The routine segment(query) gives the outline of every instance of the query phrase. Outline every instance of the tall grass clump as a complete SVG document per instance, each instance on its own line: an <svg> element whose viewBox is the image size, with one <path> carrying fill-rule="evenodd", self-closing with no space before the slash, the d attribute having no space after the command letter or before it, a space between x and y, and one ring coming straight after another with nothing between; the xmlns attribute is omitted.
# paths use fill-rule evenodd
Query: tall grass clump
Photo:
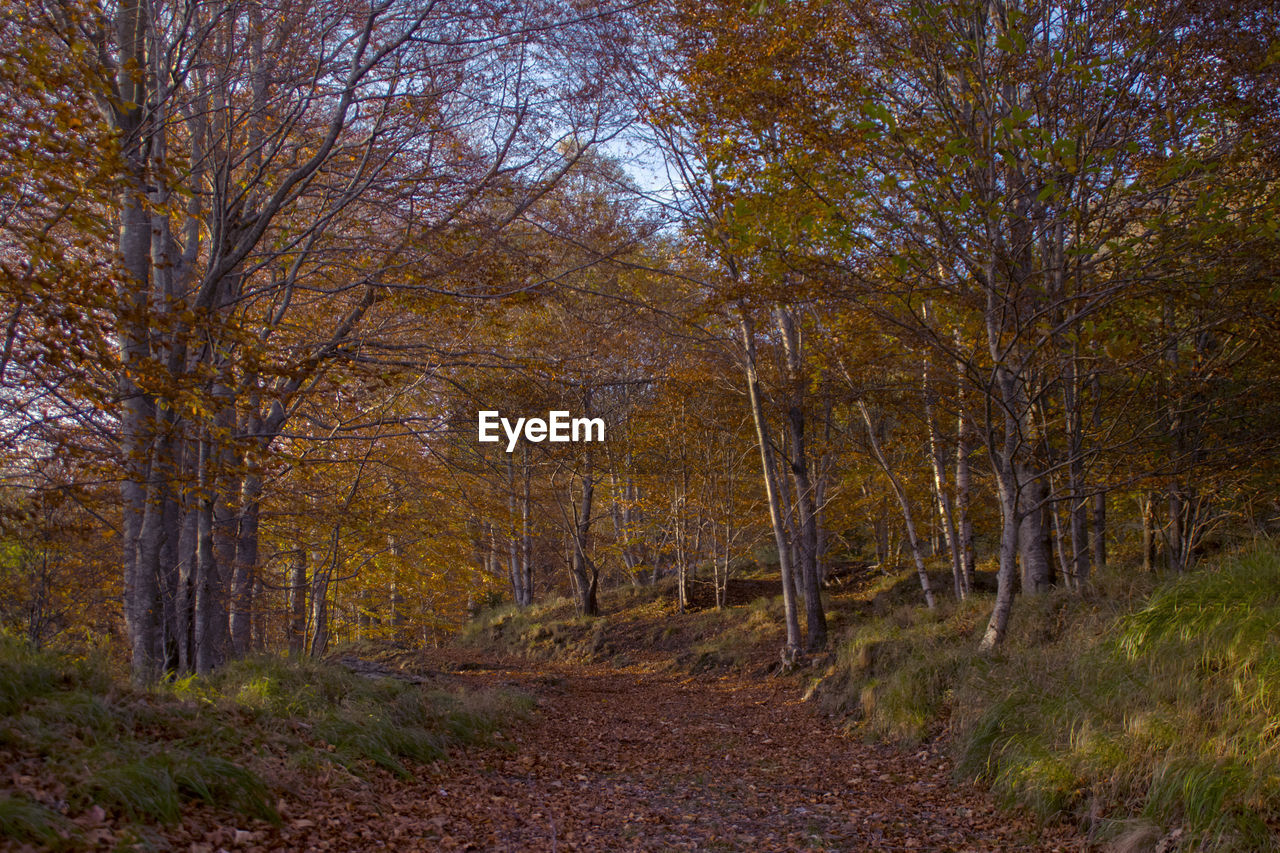
<svg viewBox="0 0 1280 853"><path fill-rule="evenodd" d="M0 794L0 837L21 844L39 845L40 849L60 849L68 840L68 824L62 815L22 795Z"/></svg>
<svg viewBox="0 0 1280 853"><path fill-rule="evenodd" d="M1280 549L1266 545L1222 560L1217 565L1151 586L1148 578L1110 574L1099 577L1089 595L1065 591L1019 600L1006 644L990 656L977 653L978 632L990 609L989 597L939 608L939 613L896 612L861 626L850 637L824 690L827 704L857 714L868 733L910 742L948 725L958 757L957 773L986 781L998 795L1045 818L1075 817L1096 841L1128 838L1131 850L1280 851ZM1135 837L1149 840L1146 848L1131 846Z"/></svg>
<svg viewBox="0 0 1280 853"><path fill-rule="evenodd" d="M968 670L985 662L972 653L977 644L983 605L973 598L963 602L941 601L936 612L901 604L887 616L860 623L837 650L836 663L816 693L827 711L848 714L861 721L864 732L878 739L887 739L906 745L917 743L942 726L954 688Z"/></svg>

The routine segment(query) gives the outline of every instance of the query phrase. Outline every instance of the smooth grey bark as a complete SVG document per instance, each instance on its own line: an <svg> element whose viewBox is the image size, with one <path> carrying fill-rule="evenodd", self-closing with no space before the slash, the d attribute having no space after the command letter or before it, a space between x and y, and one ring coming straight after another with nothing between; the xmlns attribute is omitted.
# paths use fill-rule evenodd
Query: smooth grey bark
<svg viewBox="0 0 1280 853"><path fill-rule="evenodd" d="M305 548L296 548L291 555L287 585L288 589L288 597L289 619L287 631L288 650L291 656L301 656L306 647L308 588L306 573L307 565L307 552Z"/></svg>
<svg viewBox="0 0 1280 853"><path fill-rule="evenodd" d="M511 454L507 454L506 469L508 492L508 516L510 528L507 539L507 575L512 588L513 600L518 607L528 606L530 597L526 582L527 575L521 563L521 530L515 527L515 519L518 513L523 517L527 514L527 508L521 506L521 502L516 490L515 466Z"/></svg>
<svg viewBox="0 0 1280 853"><path fill-rule="evenodd" d="M800 651L800 632L797 614L793 573L785 527L784 513L774 468L773 452L758 381L754 327L745 307L739 306L739 325L744 351L744 365L752 414L756 432L772 529L780 563L786 633L783 655L784 666L793 665Z"/></svg>
<svg viewBox="0 0 1280 853"><path fill-rule="evenodd" d="M586 472L582 475L580 498L575 510L571 539L570 569L577 593L579 610L583 615L590 616L600 615L597 591L598 571L589 553L591 520L594 492L594 473L588 460ZM586 454L589 458L593 452L588 450Z"/></svg>
<svg viewBox="0 0 1280 853"><path fill-rule="evenodd" d="M945 451L939 436L934 411L934 393L930 375L930 362L926 355L923 371L923 388L925 416L929 447L929 454L933 478L933 489L941 519L943 539L952 565L953 591L959 601L969 596L970 584L963 567L960 542L947 481Z"/></svg>
<svg viewBox="0 0 1280 853"><path fill-rule="evenodd" d="M988 451L997 483L1002 521L998 561L996 601L980 646L983 651L990 650L1003 642L1011 614L1018 574L1018 559L1020 528L1020 506L1017 456L1022 440L1022 433L1013 413L1020 412L1018 382L1007 366L998 361L995 372L996 388L1002 402L1003 439L999 445L995 444L992 426L988 422L987 433ZM987 318L989 339L993 353L998 354L998 334L991 334L996 321L993 316L994 295L990 293Z"/></svg>
<svg viewBox="0 0 1280 853"><path fill-rule="evenodd" d="M177 554L178 564L178 583L176 603L174 632L177 643L178 672L192 672L195 668L195 612L197 569L198 514L192 497L184 495L180 501L180 526ZM196 479L194 471L197 458L183 461L184 480L193 483Z"/></svg>
<svg viewBox="0 0 1280 853"><path fill-rule="evenodd" d="M970 420L966 405L963 369L958 366L957 375L957 410L955 469L955 504L956 524L962 569L968 588L972 590L975 580L974 531L969 511L971 496L971 474L972 432L969 426Z"/></svg>
<svg viewBox="0 0 1280 853"><path fill-rule="evenodd" d="M145 542L139 539L144 529L148 492L151 481L151 423L155 414L154 399L136 382L152 352L147 317L151 277L151 220L147 209L148 191L147 149L152 130L147 120L148 75L136 72L147 67L148 27L146 5L138 0L125 0L117 6L115 18L118 57L112 94L103 104L103 111L120 141L121 187L118 202L119 227L117 244L123 268L118 293L122 309L116 332L121 364L117 386L121 401L119 445L123 476L121 481L124 596L124 613L131 649L132 676L139 682L150 682L160 675L160 606L156 563L138 565L139 552L154 560L158 555L158 525L153 518Z"/></svg>
<svg viewBox="0 0 1280 853"><path fill-rule="evenodd" d="M1020 478L1017 510L1019 522L1019 549L1020 553L1022 590L1026 594L1042 594L1051 588L1053 574L1050 549L1050 531L1046 522L1045 512L1048 501L1048 490L1043 478L1024 468Z"/></svg>
<svg viewBox="0 0 1280 853"><path fill-rule="evenodd" d="M819 554L818 513L814 487L811 477L805 431L806 424L804 393L807 378L804 368L803 338L793 315L779 306L775 311L775 321L783 347L787 367L788 393L786 421L788 431L789 465L795 496L797 531L796 543L800 562L800 576L806 612L806 651L814 654L827 646L827 627L822 603L818 559Z"/></svg>
<svg viewBox="0 0 1280 853"><path fill-rule="evenodd" d="M1078 378L1079 367L1078 344L1073 344L1072 351L1066 359L1062 378L1063 404L1067 450L1067 495L1071 553L1071 570L1067 575L1073 585L1081 587L1088 582L1092 563L1087 530L1089 508L1086 490L1083 429L1084 419L1081 384Z"/></svg>
<svg viewBox="0 0 1280 853"><path fill-rule="evenodd" d="M166 474L162 513L162 529L163 537L158 558L163 634L162 654L164 673L181 672L181 642L188 621L180 609L183 599L181 588L181 552L183 521L183 510L177 495L173 493L171 483L178 481L180 474L178 467L174 464Z"/></svg>
<svg viewBox="0 0 1280 853"><path fill-rule="evenodd" d="M522 447L522 470L523 488L521 496L520 569L522 576L522 586L525 597L524 606L532 605L534 600L532 551L533 533L531 522L531 489L532 473L528 457L528 446L526 442Z"/></svg>
<svg viewBox="0 0 1280 853"><path fill-rule="evenodd" d="M309 657L317 658L323 656L328 647L330 636L329 611L329 600L331 581L341 560L339 552L340 536L340 523L335 523L332 528L327 554L312 553L312 562L314 566L310 588L310 609L311 639L308 648ZM354 492L354 488L349 492L346 504L350 504L351 496Z"/></svg>
<svg viewBox="0 0 1280 853"><path fill-rule="evenodd" d="M244 475L241 488L240 509L236 535L231 587L230 641L233 654L240 658L250 651L252 626L254 617L254 591L257 580L259 541L259 524L262 484L261 475L254 471L249 471Z"/></svg>
<svg viewBox="0 0 1280 853"><path fill-rule="evenodd" d="M405 609L405 599L401 589L401 576L403 551L399 539L393 534L388 534L388 550L395 566L390 586L390 624L398 636L399 632L407 623L408 615Z"/></svg>
<svg viewBox="0 0 1280 853"><path fill-rule="evenodd" d="M1107 493L1105 488L1098 488L1092 496L1092 509L1090 539L1093 565L1100 570L1107 565ZM1093 410L1093 420L1095 429L1100 428L1102 387L1098 373L1094 372L1091 377L1090 386L1094 397Z"/></svg>
<svg viewBox="0 0 1280 853"><path fill-rule="evenodd" d="M673 534L677 574L677 609L680 614L687 611L689 599L688 594L688 540L682 494L677 492L673 494L672 505Z"/></svg>
<svg viewBox="0 0 1280 853"><path fill-rule="evenodd" d="M579 502L572 505L574 509L570 533L571 542L569 564L580 613L587 616L599 616L598 589L598 568L591 557L590 542L595 481L594 446L586 442L583 457L583 467ZM583 394L583 417L591 417L593 391L588 387Z"/></svg>
<svg viewBox="0 0 1280 853"><path fill-rule="evenodd" d="M996 602L980 645L981 650L988 651L1003 643L1012 610L1017 569L1017 556L1019 532L1016 486L1011 476L998 473L997 478L1001 509L1002 527L999 549Z"/></svg>
<svg viewBox="0 0 1280 853"><path fill-rule="evenodd" d="M215 497L210 469L211 442L205 437L199 441L199 451L196 509L196 534L194 628L194 666L197 673L206 674L222 662L222 639L224 635L218 628L219 616L225 613L221 582L214 553L214 509Z"/></svg>
<svg viewBox="0 0 1280 853"><path fill-rule="evenodd" d="M211 485L212 523L212 547L210 563L197 563L200 568L211 572L211 582L216 585L216 594L209 599L210 609L205 615L207 628L206 640L215 667L225 663L234 653L230 638L231 582L236 557L238 508L233 502L239 498L239 479L233 472L238 461L232 447L210 434L208 438L211 469L208 474ZM224 402L224 407L215 420L215 429L223 435L230 434L234 426L234 412L231 407L230 390L223 386L215 386L214 397Z"/></svg>

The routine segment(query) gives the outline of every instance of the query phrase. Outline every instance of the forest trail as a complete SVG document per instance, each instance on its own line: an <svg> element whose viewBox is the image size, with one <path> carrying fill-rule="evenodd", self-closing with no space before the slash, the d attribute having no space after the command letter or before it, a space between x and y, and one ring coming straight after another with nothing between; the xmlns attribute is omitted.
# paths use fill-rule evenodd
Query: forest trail
<svg viewBox="0 0 1280 853"><path fill-rule="evenodd" d="M474 749L422 770L414 781L389 783L387 778L341 784L342 802L304 796L287 799L283 827L253 834L258 849L560 851L673 850L787 850L896 851L1084 850L1085 845L1062 830L1039 831L1027 821L999 813L981 790L951 783L947 761L929 747L911 753L865 744L837 733L835 722L800 700L795 683L727 677L690 677L638 667L520 664L467 664L450 679L479 686L504 685L532 694L539 704L531 719L511 726L497 748Z"/></svg>

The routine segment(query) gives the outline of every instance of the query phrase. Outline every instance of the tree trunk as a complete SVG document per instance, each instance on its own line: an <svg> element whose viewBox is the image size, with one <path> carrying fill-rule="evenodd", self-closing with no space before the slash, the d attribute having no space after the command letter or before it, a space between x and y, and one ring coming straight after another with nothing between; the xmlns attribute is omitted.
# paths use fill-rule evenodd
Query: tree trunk
<svg viewBox="0 0 1280 853"><path fill-rule="evenodd" d="M1068 486L1067 490L1072 561L1071 581L1080 588L1087 583L1091 569L1091 560L1087 532L1087 519L1088 511L1085 480L1082 396L1078 379L1077 356L1074 351L1067 361L1062 381L1063 389L1063 400L1068 450Z"/></svg>
<svg viewBox="0 0 1280 853"><path fill-rule="evenodd" d="M571 533L571 544L570 567L578 597L579 611L586 616L596 616L600 614L597 594L598 570L590 554L590 534L592 519L594 488L594 452L591 444L587 444L585 449L580 502L576 508ZM590 417L592 395L589 389L584 394L584 417Z"/></svg>
<svg viewBox="0 0 1280 853"><path fill-rule="evenodd" d="M926 359L923 378L925 414L933 476L934 492L941 517L943 538L951 559L954 592L958 600L966 598L969 593L969 582L965 575L962 562L958 531L947 486L945 455L938 433L934 415L933 392L929 374L929 365Z"/></svg>
<svg viewBox="0 0 1280 853"><path fill-rule="evenodd" d="M873 455L886 475L897 498L901 509L908 539L927 606L931 610L936 608L936 601L927 572L908 497L904 488L894 473L882 451L875 427L864 401L858 400L858 406L868 430L869 439Z"/></svg>
<svg viewBox="0 0 1280 853"><path fill-rule="evenodd" d="M197 550L198 538L198 512L195 504L189 496L183 495L180 505L181 527L178 544L178 594L176 606L176 617L175 634L178 645L178 671L191 672L195 670L195 620L196 591L199 574ZM196 480L191 460L182 467L188 481Z"/></svg>
<svg viewBox="0 0 1280 853"><path fill-rule="evenodd" d="M779 307L775 312L775 321L785 349L788 375L789 395L787 414L791 477L795 491L798 535L796 539L806 614L806 651L812 654L821 650L827 645L827 626L821 599L818 559L819 543L815 495L810 473L805 433L804 392L806 380L803 368L803 355L801 335L791 314Z"/></svg>
<svg viewBox="0 0 1280 853"><path fill-rule="evenodd" d="M254 588L253 599L255 603L255 607L252 613L251 651L258 655L266 652L268 630L266 609L263 605L265 586L261 571L254 573Z"/></svg>
<svg viewBox="0 0 1280 853"><path fill-rule="evenodd" d="M744 363L750 403L760 451L764 481L771 522L780 563L786 632L783 659L784 666L793 665L800 651L800 633L796 608L794 585L785 529L784 515L778 484L775 479L772 447L764 414L756 368L754 329L745 308L741 307L739 319L745 354Z"/></svg>
<svg viewBox="0 0 1280 853"><path fill-rule="evenodd" d="M1019 546L1021 500L1019 496L1018 467L1016 460L1022 436L1014 413L1020 411L1017 381L1006 366L998 365L996 369L997 388L1003 402L1004 437L999 446L995 444L992 425L987 421L987 445L998 488L1002 521L999 555L996 602L980 645L983 651L992 649L1003 642L1011 614L1015 585L1018 579L1017 559ZM993 343L993 355L998 350Z"/></svg>
<svg viewBox="0 0 1280 853"><path fill-rule="evenodd" d="M291 656L300 657L306 647L307 609L307 594L308 590L306 574L307 560L307 551L303 548L297 548L292 552L288 582L288 603L290 616L288 626L288 649Z"/></svg>
<svg viewBox="0 0 1280 853"><path fill-rule="evenodd" d="M1145 572L1153 572L1157 555L1157 541L1155 527L1155 495L1151 493L1145 493L1139 498L1142 527L1141 541L1142 545L1142 567Z"/></svg>
<svg viewBox="0 0 1280 853"><path fill-rule="evenodd" d="M1107 562L1106 529L1106 494L1103 490L1092 496L1092 520L1090 545L1091 543L1093 563L1100 569L1105 567Z"/></svg>
<svg viewBox="0 0 1280 853"><path fill-rule="evenodd" d="M216 498L212 485L210 456L212 448L210 440L204 437L200 442L197 509L195 603L194 636L196 673L206 674L223 661L223 632L219 631L219 616L225 617L225 604L223 600L223 587L214 550L214 506Z"/></svg>
<svg viewBox="0 0 1280 853"><path fill-rule="evenodd" d="M232 653L237 657L243 657L250 650L251 632L254 609L253 595L255 587L259 545L259 520L262 482L260 475L255 472L248 472L244 477L243 481L231 587L230 637Z"/></svg>
<svg viewBox="0 0 1280 853"><path fill-rule="evenodd" d="M970 435L967 425L967 417L962 408L958 417L956 459L956 523L962 571L967 587L972 590L975 579L975 560L972 523L969 512L971 490L970 447Z"/></svg>
<svg viewBox="0 0 1280 853"><path fill-rule="evenodd" d="M520 569L523 576L522 583L524 594L523 606L530 606L534 602L532 555L532 529L530 520L531 506L531 473L528 460L528 448L527 443L523 445L522 460L523 489L521 503L520 560Z"/></svg>
<svg viewBox="0 0 1280 853"><path fill-rule="evenodd" d="M1165 547L1168 569L1173 572L1180 573L1186 570L1188 565L1187 553L1188 527L1185 523L1187 503L1184 499L1180 483L1175 477L1171 482L1167 495L1168 511L1168 524L1166 528Z"/></svg>
<svg viewBox="0 0 1280 853"><path fill-rule="evenodd" d="M1000 542L996 601L980 646L983 651L988 651L1003 643L1011 614L1017 570L1017 560L1019 529L1016 484L1008 471L997 475L1002 521L1002 529Z"/></svg>
<svg viewBox="0 0 1280 853"><path fill-rule="evenodd" d="M1042 476L1038 476L1024 468L1020 478L1021 486L1018 499L1019 531L1019 542L1022 567L1022 591L1026 594L1041 594L1051 589L1053 572L1050 551L1050 533L1045 523L1045 512L1047 505L1047 490Z"/></svg>
<svg viewBox="0 0 1280 853"><path fill-rule="evenodd" d="M308 654L314 658L321 657L326 651L329 641L328 597L331 576L337 563L337 530L335 529L332 539L331 551L320 560L318 555L313 555L316 566L311 585L311 616L312 636Z"/></svg>
<svg viewBox="0 0 1280 853"><path fill-rule="evenodd" d="M121 362L119 373L121 482L124 595L123 609L130 643L133 678L143 684L160 676L159 637L159 606L155 564L138 566L139 551L150 554L158 550L158 524L146 534L150 541L142 542L150 469L155 410L153 399L135 382L151 353L150 331L147 320L151 265L151 223L147 205L148 172L146 155L151 129L147 127L144 106L149 100L147 67L148 19L146 5L138 0L122 0L115 12L118 58L116 82L119 98L108 111L114 130L120 135L122 176L120 187L118 247L124 272L118 288L123 311L118 323L117 338Z"/></svg>
<svg viewBox="0 0 1280 853"><path fill-rule="evenodd" d="M681 495L676 495L673 500L672 511L676 562L677 570L677 609L679 613L686 613L688 606L688 567L687 534L685 530L685 519L682 506L683 501Z"/></svg>

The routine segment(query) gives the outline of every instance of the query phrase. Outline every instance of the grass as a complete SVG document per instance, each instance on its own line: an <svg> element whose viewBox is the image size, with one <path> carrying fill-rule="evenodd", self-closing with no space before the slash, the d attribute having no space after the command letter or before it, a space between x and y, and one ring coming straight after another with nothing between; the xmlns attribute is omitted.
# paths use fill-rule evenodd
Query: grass
<svg viewBox="0 0 1280 853"><path fill-rule="evenodd" d="M0 836L17 843L39 844L51 849L61 846L66 835L67 822L60 814L24 796L4 794L0 796Z"/></svg>
<svg viewBox="0 0 1280 853"><path fill-rule="evenodd" d="M535 659L580 662L608 660L625 663L643 654L665 659L683 672L746 670L758 665L761 658L776 660L781 634L781 596L758 599L750 604L718 610L710 608L677 612L675 581L669 577L652 586L617 588L600 593L601 617L579 617L571 599L558 599L521 609L509 604L485 611L465 626L458 640L459 644L504 654L511 653Z"/></svg>
<svg viewBox="0 0 1280 853"><path fill-rule="evenodd" d="M1162 839L1182 850L1263 851L1280 849L1280 610L1280 549L1262 546L1222 560L1217 565L1155 586L1149 577L1114 574L1099 577L1090 596L1061 591L1017 603L1008 641L995 655L980 655L976 645L992 603L987 596L942 604L935 613L905 606L861 625L849 635L818 694L829 709L849 713L867 735L911 743L948 729L958 752L958 773L987 781L998 795L1045 818L1071 815L1097 840L1145 838L1151 850Z"/></svg>
<svg viewBox="0 0 1280 853"><path fill-rule="evenodd" d="M499 726L526 713L529 701L505 692L451 693L390 678L366 678L329 664L264 657L232 663L207 678L193 677L144 691L112 678L102 661L34 651L16 640L0 638L0 750L28 768L33 790L0 791L0 838L47 847L84 845L63 813L74 815L96 806L145 835L146 825L174 823L193 802L264 821L279 822L274 803L281 791L295 786L308 769L334 764L360 776L380 767L402 777L411 775L414 763L440 760L453 748L488 741Z"/></svg>

